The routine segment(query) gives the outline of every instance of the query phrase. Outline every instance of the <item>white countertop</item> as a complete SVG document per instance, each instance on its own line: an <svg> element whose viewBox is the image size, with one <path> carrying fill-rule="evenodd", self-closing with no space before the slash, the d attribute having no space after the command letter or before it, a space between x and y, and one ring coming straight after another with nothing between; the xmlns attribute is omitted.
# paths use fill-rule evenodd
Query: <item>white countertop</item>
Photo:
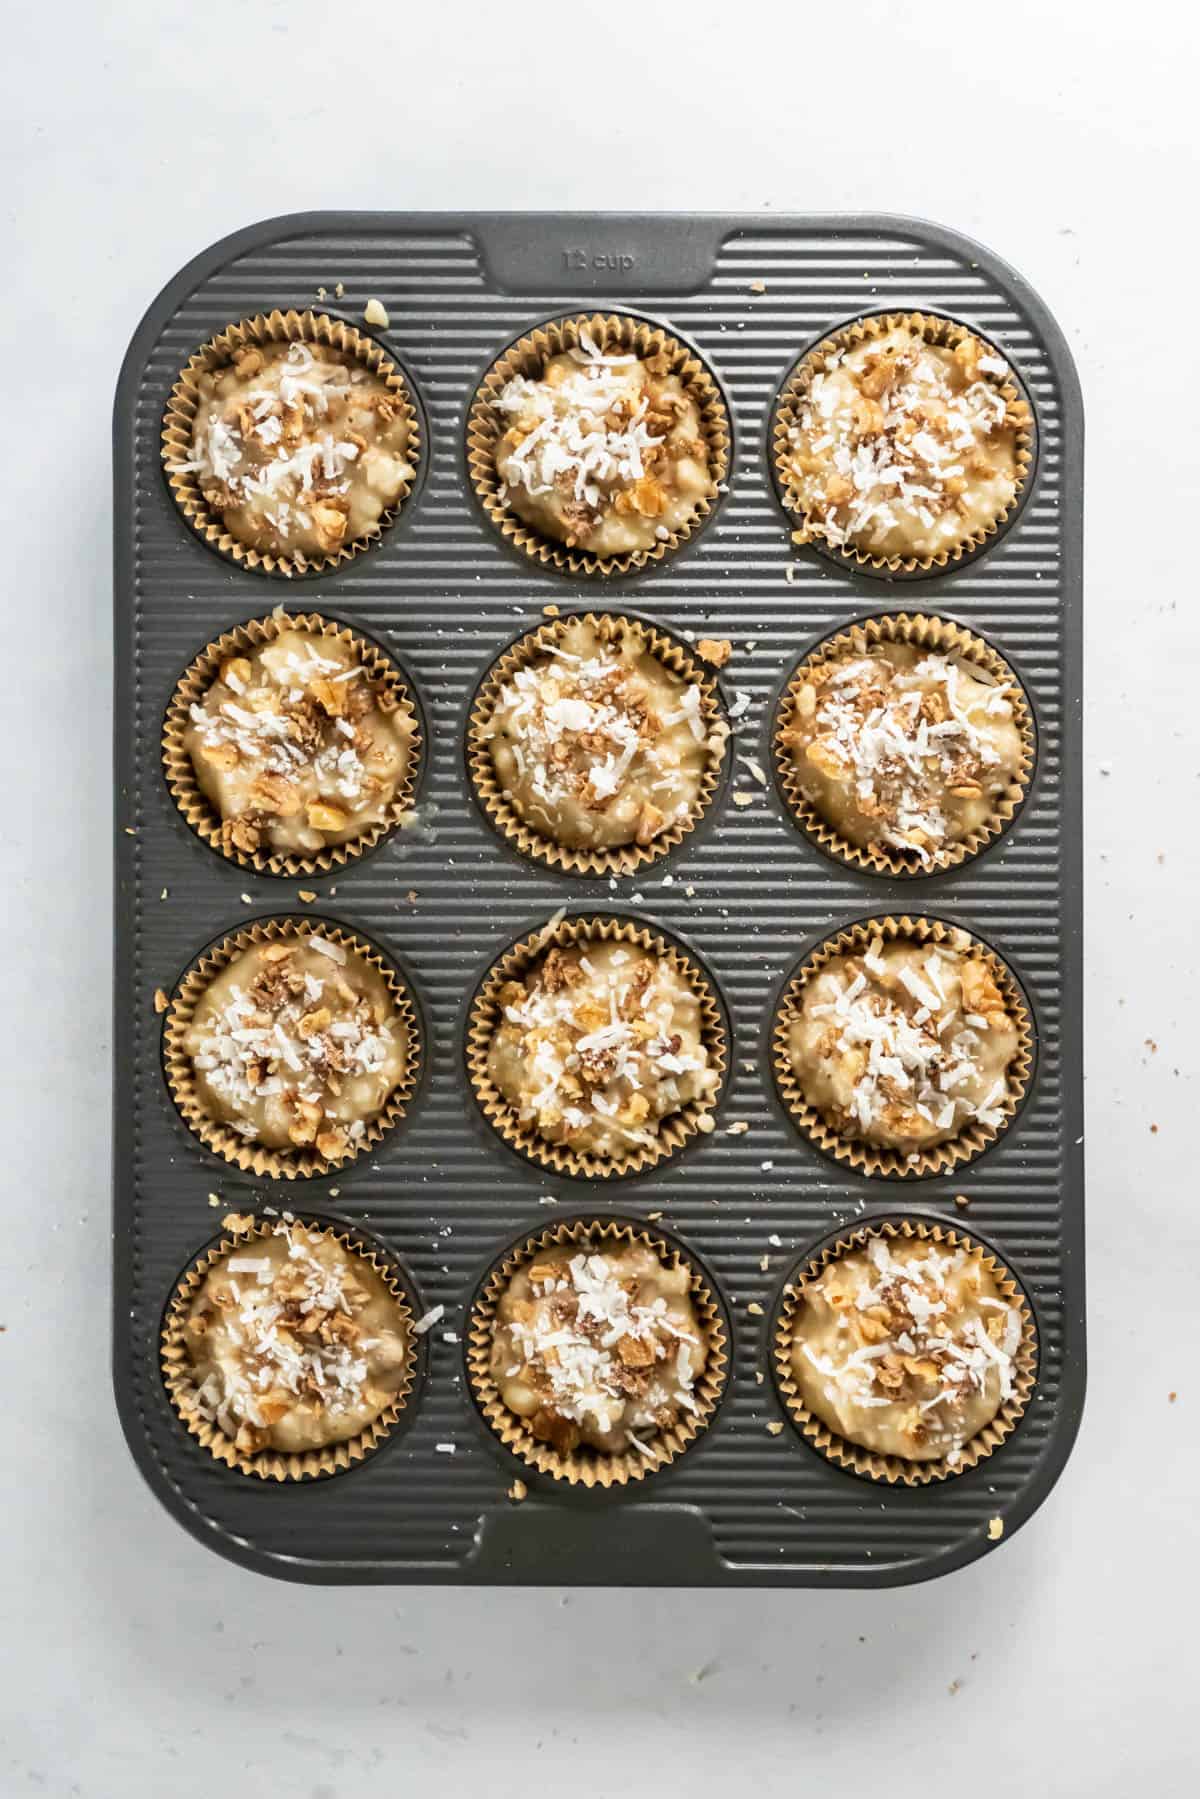
<svg viewBox="0 0 1200 1799"><path fill-rule="evenodd" d="M1200 977L1191 935L1198 883L1200 604L1189 534L1200 504L1197 378L1189 343L1152 334L1197 298L1196 12L1164 3L966 8L837 7L561 9L536 51L530 26L496 5L396 6L75 1L74 8L23 7L6 25L4 503L7 536L3 859L5 1259L0 1272L0 1378L5 1405L0 1795L341 1799L376 1793L796 1795L843 1787L903 1799L946 1781L975 1799L1183 1794L1195 1773L1198 1432L1194 1029ZM144 305L190 255L241 223L290 210L342 206L890 210L931 216L981 238L1024 271L1059 316L1080 365L1088 411L1087 845L1090 1402L1075 1455L1046 1506L1011 1543L947 1581L889 1592L686 1593L314 1589L275 1584L227 1565L186 1537L141 1484L117 1428L108 1375L110 722L109 411L118 362Z"/></svg>

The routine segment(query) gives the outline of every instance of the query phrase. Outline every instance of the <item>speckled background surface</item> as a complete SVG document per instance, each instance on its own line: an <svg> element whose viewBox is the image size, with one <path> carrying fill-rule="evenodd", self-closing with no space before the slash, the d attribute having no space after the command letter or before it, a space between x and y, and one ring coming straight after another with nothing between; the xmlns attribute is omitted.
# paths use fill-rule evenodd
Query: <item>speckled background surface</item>
<svg viewBox="0 0 1200 1799"><path fill-rule="evenodd" d="M3 839L7 934L6 1191L12 1250L0 1272L0 1360L10 1423L4 1564L3 1791L87 1795L275 1791L338 1799L390 1785L515 1793L577 1780L640 1791L814 1791L879 1752L882 1714L890 1791L923 1791L931 1742L987 1796L1045 1782L1064 1795L1185 1792L1193 1759L1183 1711L1194 1576L1195 1397L1187 1384L1196 1229L1189 1165L1195 972L1180 921L1198 873L1189 823L1200 761L1191 695L1199 651L1187 576L1172 541L1128 528L1130 471L1153 471L1138 501L1185 521L1198 474L1195 440L1178 426L1180 370L1141 352L1141 325L1163 307L1162 273L1145 248L1169 241L1170 291L1188 293L1197 267L1168 202L1195 162L1186 79L1197 29L1162 6L1050 16L1017 0L1004 35L1032 46L1019 65L998 52L993 19L894 18L880 3L862 9L852 92L804 72L829 23L795 10L776 19L770 88L752 36L645 10L642 35L674 44L670 108L619 80L593 105L553 83L524 35L482 9L416 22L352 7L336 29L307 5L208 8L203 21L136 4L23 21L9 39L18 70L5 125L10 329L36 318L54 357L12 357L14 414L35 424L6 446L5 499L41 554L8 570L13 645L4 728L18 821ZM1089 424L1086 684L1090 1401L1076 1453L1051 1499L1010 1544L942 1583L885 1593L331 1591L281 1586L216 1561L157 1506L128 1458L111 1401L107 1365L110 805L108 408L118 363L145 303L194 250L256 215L343 206L718 207L763 213L879 206L939 218L983 239L1030 277L1063 324L1083 377ZM894 118L897 58L940 93L972 97L952 130L943 106ZM550 153L498 155L531 68ZM597 54L593 23L565 19L557 39L583 69ZM699 176L687 146L711 129L716 92L722 155ZM63 728L46 730L46 683L72 696Z"/></svg>

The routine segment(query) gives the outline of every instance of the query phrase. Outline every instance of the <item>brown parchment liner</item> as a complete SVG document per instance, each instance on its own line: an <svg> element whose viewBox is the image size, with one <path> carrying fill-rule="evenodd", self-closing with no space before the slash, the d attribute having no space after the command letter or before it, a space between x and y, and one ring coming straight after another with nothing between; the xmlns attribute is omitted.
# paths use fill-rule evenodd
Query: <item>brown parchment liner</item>
<svg viewBox="0 0 1200 1799"><path fill-rule="evenodd" d="M641 1480L677 1459L710 1424L728 1377L728 1346L722 1311L700 1268L685 1252L649 1230L613 1219L569 1221L550 1227L514 1246L489 1276L473 1307L467 1331L466 1364L471 1390L484 1418L506 1449L537 1472L577 1487L608 1489ZM499 1300L519 1268L547 1250L587 1241L600 1247L639 1244L650 1249L664 1264L686 1266L691 1278L690 1296L708 1343L708 1358L694 1390L698 1410L692 1414L682 1408L676 1423L647 1442L652 1459L633 1448L624 1452L604 1452L583 1444L565 1456L534 1436L528 1424L504 1405L490 1363Z"/></svg>
<svg viewBox="0 0 1200 1799"><path fill-rule="evenodd" d="M785 1288L775 1330L774 1367L777 1388L789 1414L808 1442L831 1462L875 1481L915 1487L954 1478L988 1457L1009 1436L1026 1409L1037 1379L1038 1341L1032 1312L1025 1294L1005 1264L962 1232L922 1221L905 1219L897 1223L886 1221L849 1230L814 1255ZM864 1246L870 1238L882 1235L891 1238L922 1239L951 1250L961 1248L978 1257L1005 1299L1020 1309L1022 1332L1014 1357L1014 1391L991 1421L965 1443L952 1465L946 1457L920 1462L866 1450L838 1434L805 1406L791 1368L791 1352L804 1282L818 1278L828 1264Z"/></svg>
<svg viewBox="0 0 1200 1799"><path fill-rule="evenodd" d="M793 817L823 850L854 868L898 878L914 878L941 873L970 859L1007 828L1026 796L1036 755L1036 738L1032 711L1022 685L1006 660L982 639L946 619L931 615L898 613L868 619L822 642L797 666L778 705L773 740L776 779ZM1021 742L1022 760L1009 786L996 800L993 813L979 829L935 852L930 864L923 864L915 852L883 844L860 846L842 837L803 793L797 759L784 738L796 721L796 704L801 688L830 664L893 643L915 646L972 664L1010 688L1009 696Z"/></svg>
<svg viewBox="0 0 1200 1799"><path fill-rule="evenodd" d="M772 1037L773 1060L779 1092L795 1123L821 1151L862 1174L894 1179L915 1179L944 1174L974 1159L1009 1127L1025 1095L1032 1072L1034 1045L1032 1021L1018 984L1002 958L966 930L934 918L884 915L851 925L820 943L790 980L776 1014ZM987 1126L971 1119L954 1138L913 1154L841 1136L806 1099L791 1064L788 1048L789 1026L801 1007L804 987L836 956L863 952L877 935L887 941L907 938L919 944L938 943L963 951L977 951L986 960L1018 1032L1017 1049L1007 1071L1009 1094L1003 1105L1004 1118L999 1126Z"/></svg>
<svg viewBox="0 0 1200 1799"><path fill-rule="evenodd" d="M494 827L528 857L560 872L588 876L623 876L665 856L689 834L712 803L720 781L729 738L715 679L673 639L627 615L587 613L556 618L526 634L494 663L476 695L468 723L466 742L468 767L478 797ZM701 717L707 729L708 760L701 771L697 800L687 816L643 846L635 843L592 849L563 845L535 830L521 817L497 779L488 732L503 687L519 671L544 658L550 646L560 643L575 623L592 628L603 643L611 644L628 635L667 669L701 691Z"/></svg>
<svg viewBox="0 0 1200 1799"><path fill-rule="evenodd" d="M185 517L204 542L234 562L249 569L289 577L308 575L344 564L379 537L394 520L412 490L423 449L417 411L405 377L372 336L329 314L278 309L234 322L205 343L192 356L174 384L163 419L161 453L171 492ZM327 556L309 559L303 555L278 555L248 546L227 529L223 517L206 503L196 472L181 470L177 465L191 460L194 418L200 400L198 376L230 361L242 347L295 341L322 344L367 367L402 403L409 433L404 457L414 468L414 477L402 484L397 500L371 529Z"/></svg>
<svg viewBox="0 0 1200 1799"><path fill-rule="evenodd" d="M376 1271L394 1298L405 1333L406 1360L400 1384L390 1404L356 1436L320 1449L286 1453L269 1447L254 1454L243 1453L218 1425L199 1416L190 1403L191 1369L184 1333L188 1310L207 1275L230 1252L272 1235L280 1220L274 1217L226 1221L226 1234L190 1266L175 1287L165 1313L160 1340L160 1367L170 1402L189 1432L218 1460L244 1474L274 1482L299 1481L340 1472L364 1460L388 1434L404 1410L414 1388L418 1355L412 1312L407 1293L392 1265L376 1250L348 1230L319 1220L296 1219L306 1228L332 1240Z"/></svg>
<svg viewBox="0 0 1200 1799"><path fill-rule="evenodd" d="M710 515L729 468L731 424L717 383L700 357L659 326L625 315L593 313L566 316L535 328L512 345L489 369L473 399L466 424L467 462L473 486L486 514L504 538L536 562L573 575L624 575L664 558L689 539ZM675 374L698 408L701 432L708 448L710 482L690 518L655 546L605 558L546 536L520 518L507 502L495 462L496 445L507 427L494 408L495 398L510 379L518 375L537 380L551 357L577 347L584 329L603 353L632 352L644 360L662 353L669 358L668 374Z"/></svg>
<svg viewBox="0 0 1200 1799"><path fill-rule="evenodd" d="M367 639L317 613L288 614L280 609L228 631L196 655L178 682L164 718L161 750L167 785L189 827L223 858L263 875L307 877L327 874L358 858L403 824L413 805L423 749L419 719L405 682L392 660ZM256 652L290 629L333 640L359 661L369 680L385 687L410 725L408 765L382 820L365 828L359 837L314 852L286 852L262 848L250 854L222 840L223 819L201 788L183 738L191 722L190 707L202 701L230 657Z"/></svg>
<svg viewBox="0 0 1200 1799"><path fill-rule="evenodd" d="M305 1179L345 1169L358 1156L375 1147L407 1112L418 1082L422 1053L420 1027L414 1002L397 969L357 934L318 917L312 919L278 918L257 921L229 935L207 951L183 975L172 996L164 1018L163 1065L169 1092L184 1122L206 1148L246 1172L262 1179L284 1180ZM393 1003L394 1016L406 1028L408 1047L404 1074L375 1118L365 1120L364 1132L337 1161L327 1160L313 1148L282 1151L256 1144L207 1112L198 1094L192 1062L182 1045L199 1001L213 979L244 951L267 942L318 935L355 954L383 976Z"/></svg>
<svg viewBox="0 0 1200 1799"><path fill-rule="evenodd" d="M489 971L471 1004L466 1035L467 1075L484 1116L501 1137L522 1156L569 1179L607 1179L642 1173L674 1155L696 1134L708 1135L723 1090L727 1060L727 1039L721 1009L709 978L692 956L634 921L606 916L584 916L553 921L508 948ZM500 1022L499 992L507 981L521 978L551 946L563 948L591 941L626 943L666 961L691 988L700 1003L700 1035L719 1081L712 1093L661 1119L654 1143L633 1149L624 1157L606 1158L547 1141L533 1126L522 1123L518 1111L491 1081L488 1066L490 1045Z"/></svg>
<svg viewBox="0 0 1200 1799"><path fill-rule="evenodd" d="M1008 403L1010 416L1016 423L1014 493L1007 507L985 527L977 529L959 543L930 557L884 557L864 552L851 543L833 545L826 535L824 521L808 517L792 484L788 467L791 429L797 424L815 374L822 372L830 353L853 350L865 341L905 325L932 344L953 348L966 337L975 336L987 345L988 340L965 324L939 315L904 311L859 318L825 336L803 356L788 378L777 404L772 433L775 472L784 506L801 521L791 538L797 544L820 543L825 550L858 567L890 575L939 571L975 552L993 537L1018 506L1032 470L1035 444L1034 414L1013 377L989 380ZM1012 360L997 350L1006 364Z"/></svg>

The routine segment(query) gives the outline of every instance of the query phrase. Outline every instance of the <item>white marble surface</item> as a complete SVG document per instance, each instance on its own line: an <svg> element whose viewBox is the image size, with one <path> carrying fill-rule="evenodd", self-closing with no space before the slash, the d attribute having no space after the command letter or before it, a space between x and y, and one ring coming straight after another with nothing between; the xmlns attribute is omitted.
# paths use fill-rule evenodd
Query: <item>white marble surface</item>
<svg viewBox="0 0 1200 1799"><path fill-rule="evenodd" d="M4 1399L0 1793L130 1799L275 1796L345 1799L381 1792L815 1795L831 1783L905 1799L944 1781L978 1799L1193 1792L1198 1446L1195 1154L1197 960L1191 935L1198 857L1200 631L1190 534L1200 492L1195 370L1189 340L1152 334L1197 292L1196 12L1159 1L989 8L640 5L629 13L561 7L543 44L504 7L274 3L68 2L14 12L4 28L4 468L5 566L3 916L4 1257L0 1275L0 1378ZM1091 1400L1076 1454L1046 1507L1011 1544L949 1581L897 1592L741 1595L305 1589L274 1584L226 1565L189 1540L144 1489L121 1441L108 1386L109 403L119 359L144 304L191 252L256 216L341 205L887 209L931 215L985 239L1032 278L1062 320L1082 370L1089 413L1087 728Z"/></svg>

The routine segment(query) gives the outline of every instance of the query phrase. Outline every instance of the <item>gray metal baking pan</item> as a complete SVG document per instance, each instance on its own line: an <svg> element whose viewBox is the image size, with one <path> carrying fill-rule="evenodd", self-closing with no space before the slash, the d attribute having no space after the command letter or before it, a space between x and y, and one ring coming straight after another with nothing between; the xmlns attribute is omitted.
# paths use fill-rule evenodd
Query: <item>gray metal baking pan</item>
<svg viewBox="0 0 1200 1799"><path fill-rule="evenodd" d="M897 1584L944 1573L993 1550L987 1521L1002 1517L1006 1542L1053 1487L1075 1439L1085 1387L1080 753L1082 406L1064 334L1032 289L994 254L952 231L907 217L326 213L277 218L236 233L196 257L157 296L135 334L121 371L115 407L115 871L114 1390L131 1453L161 1502L203 1543L248 1568L299 1581L849 1586ZM550 605L632 609L676 632L732 638L725 692L750 694L734 749L769 770L773 707L793 665L814 642L853 618L904 606L946 613L985 633L1017 666L1035 707L1040 750L1032 793L1009 832L961 870L901 884L834 864L794 828L778 796L737 765L732 787L754 791L752 806L729 803L667 860L614 890L527 864L495 836L467 790L462 737L472 692L502 645ZM416 685L429 733L419 824L335 878L315 881L317 911L393 950L415 979L430 1035L426 1083L403 1129L341 1176L271 1189L212 1159L183 1127L164 1087L153 999L213 937L257 917L298 910L295 882L248 876L210 851L178 816L159 768L160 721L179 672L210 638L282 601L332 613L394 650ZM505 1497L514 1469L477 1417L463 1379L462 1325L475 1288L506 1243L556 1213L656 1214L710 1269L734 1324L733 1379L713 1428L673 1467L614 1497L579 1499L535 1480L519 1506ZM167 1404L157 1365L157 1330L174 1280L228 1211L291 1205L361 1226L398 1256L424 1305L444 1304L416 1410L399 1439L350 1473L279 1488L229 1472L190 1439ZM956 1194L970 1197L965 1222L1006 1257L1032 1299L1041 1335L1038 1393L1011 1439L973 1471L934 1487L885 1489L834 1468L778 1422L766 1330L780 1282L801 1253L847 1221L908 1211L965 1224ZM593 1185L549 1179L505 1149L480 1116L463 1078L464 1011L482 971L509 942L562 907L639 916L690 942L717 978L736 1040L717 1132L647 1177ZM1025 505L986 552L941 575L893 584L792 546L770 473L768 425L776 393L805 346L856 314L901 307L949 313L990 337L1014 364L1037 412L1039 460ZM779 1107L768 1058L770 1017L781 983L806 946L852 917L918 908L977 930L1009 960L1031 1002L1039 1041L1035 1085L1014 1126L965 1172L902 1186L858 1177L811 1150ZM464 418L482 371L533 322L581 308L633 312L660 321L699 349L726 392L735 428L729 487L709 524L680 553L628 580L575 582L510 554L474 503L464 468ZM423 481L379 545L333 573L291 583L234 567L195 537L165 487L157 441L170 384L195 347L239 316L319 302L357 322L372 295L390 315L380 338L415 384L429 433Z"/></svg>

